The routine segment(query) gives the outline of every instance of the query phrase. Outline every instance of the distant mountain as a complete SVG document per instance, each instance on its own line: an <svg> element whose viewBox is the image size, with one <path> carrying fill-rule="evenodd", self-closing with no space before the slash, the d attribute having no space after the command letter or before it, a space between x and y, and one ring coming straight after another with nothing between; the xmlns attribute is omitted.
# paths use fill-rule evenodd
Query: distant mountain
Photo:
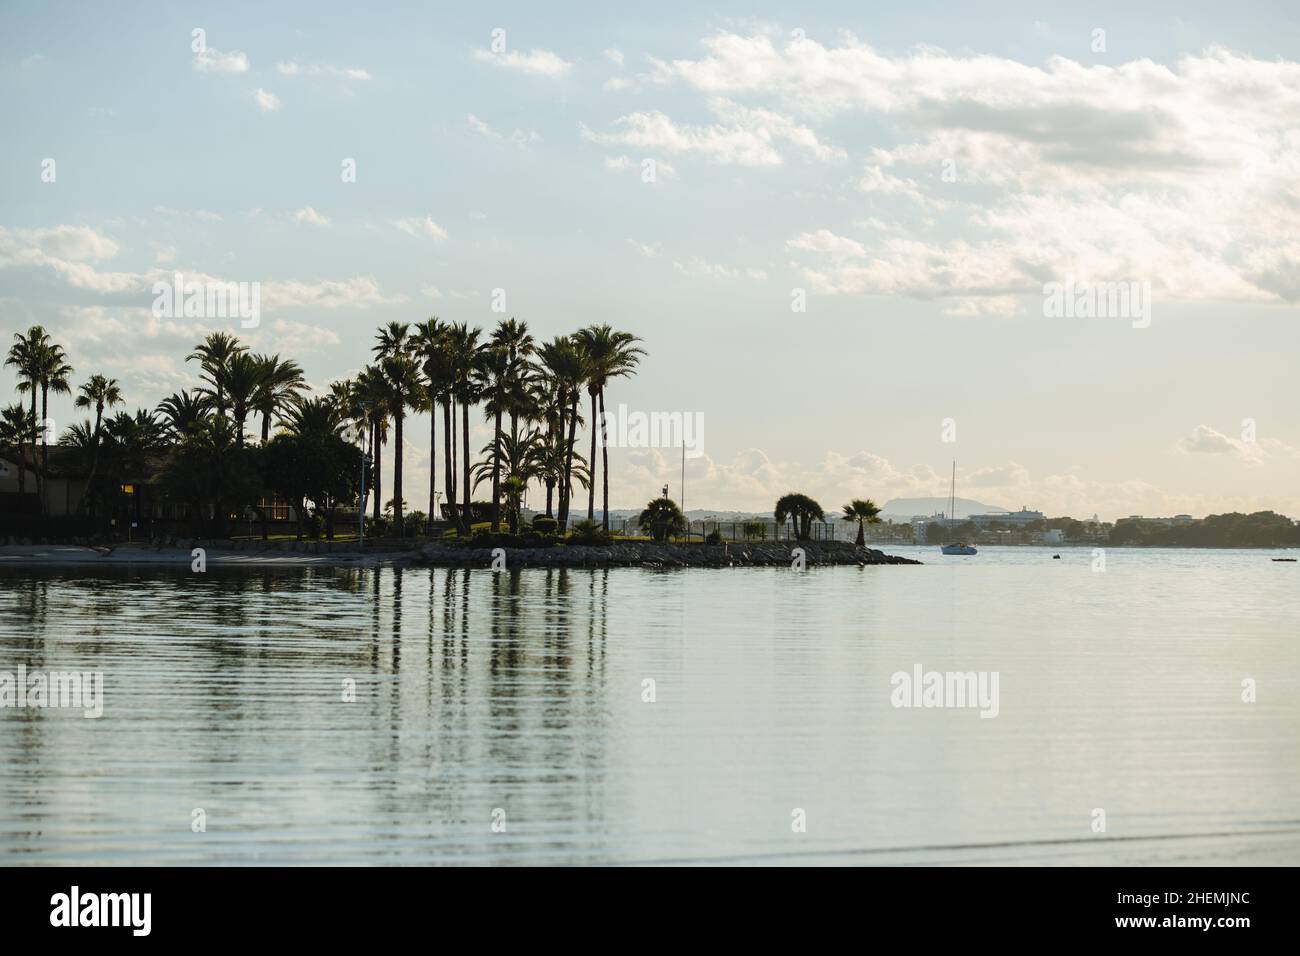
<svg viewBox="0 0 1300 956"><path fill-rule="evenodd" d="M949 506L948 498L926 497L918 498L890 499L882 508L881 518L897 521L907 521L918 515L928 516L947 511ZM955 517L962 518L975 514L1007 513L1008 509L1002 507L989 505L970 499L958 497L955 502Z"/></svg>

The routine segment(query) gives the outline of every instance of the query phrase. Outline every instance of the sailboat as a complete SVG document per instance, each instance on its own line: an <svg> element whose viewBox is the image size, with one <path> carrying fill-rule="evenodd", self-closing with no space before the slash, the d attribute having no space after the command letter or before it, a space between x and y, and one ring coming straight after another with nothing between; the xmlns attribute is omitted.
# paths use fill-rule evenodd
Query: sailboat
<svg viewBox="0 0 1300 956"><path fill-rule="evenodd" d="M941 553L945 555L974 555L978 553L976 548L963 542L945 544L941 548ZM955 518L955 459L952 470L952 481L950 493L950 505L948 515L950 529Z"/></svg>

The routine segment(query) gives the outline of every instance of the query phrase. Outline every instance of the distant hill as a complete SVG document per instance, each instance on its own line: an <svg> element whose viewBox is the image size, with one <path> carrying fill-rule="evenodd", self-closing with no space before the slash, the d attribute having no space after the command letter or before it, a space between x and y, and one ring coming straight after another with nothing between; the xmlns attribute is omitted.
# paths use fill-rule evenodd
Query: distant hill
<svg viewBox="0 0 1300 956"><path fill-rule="evenodd" d="M949 505L948 498L927 497L921 498L890 499L882 508L881 518L897 521L909 521L913 516L922 515L928 516L942 512L946 513ZM964 518L974 514L1008 513L1008 509L998 506L989 505L970 499L958 497L955 502L955 517Z"/></svg>

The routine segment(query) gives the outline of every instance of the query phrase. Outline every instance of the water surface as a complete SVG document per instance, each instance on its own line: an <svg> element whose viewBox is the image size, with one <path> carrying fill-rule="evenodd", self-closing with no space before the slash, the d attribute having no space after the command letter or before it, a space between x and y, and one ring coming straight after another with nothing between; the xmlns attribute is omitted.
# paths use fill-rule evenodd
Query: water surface
<svg viewBox="0 0 1300 956"><path fill-rule="evenodd" d="M369 569L182 570L100 567L0 570L0 668L102 670L106 711L97 721L68 710L0 710L0 862L8 864L360 864L737 862L742 863L1300 863L1300 565L1271 563L1270 552L1109 550L1101 572L1087 549L986 548L976 558L943 558L932 548L901 550L928 562L922 567L652 571ZM998 672L999 716L983 720L975 709L895 709L890 676L919 664L926 670ZM1256 703L1242 702L1242 680L1256 681ZM1106 832L1093 832L1095 810L1105 810ZM201 807L207 832L191 831Z"/></svg>

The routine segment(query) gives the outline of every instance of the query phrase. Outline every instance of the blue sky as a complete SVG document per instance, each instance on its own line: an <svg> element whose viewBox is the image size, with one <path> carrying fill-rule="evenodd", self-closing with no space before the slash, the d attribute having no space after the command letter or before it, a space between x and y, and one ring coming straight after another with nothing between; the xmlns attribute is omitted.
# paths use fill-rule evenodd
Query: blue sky
<svg viewBox="0 0 1300 956"><path fill-rule="evenodd" d="M492 289L542 338L604 320L642 336L650 353L639 376L610 393L633 409L700 412L707 422L705 456L689 464L687 506L759 510L796 487L835 505L851 496L944 495L950 459L959 459L960 493L997 505L1103 517L1270 507L1300 515L1300 429L1287 383L1293 376L1300 274L1300 30L1285 4L1113 6L1055 9L1043 4L881 6L762 4L704 9L697 5L496 5L436 12L419 5L7 5L0 6L0 314L5 335L39 321L67 346L80 377L98 371L120 378L134 407L195 382L184 356L212 323L153 318L149 284L173 271L263 283L266 304L252 346L295 356L318 387L361 366L380 322L440 317L492 325ZM1042 315L1043 282L1146 280L1155 288L1150 328L1116 318L1061 320ZM614 507L638 506L678 473L671 448L612 451ZM421 503L428 480L427 428L409 429L408 500ZM68 401L52 408L60 427L75 419ZM340 163L355 159L356 182L340 181ZM943 419L955 419L957 442L941 441ZM193 29L204 29L207 54L192 52ZM41 182L44 159L56 160L56 182ZM807 311L791 312L793 290L805 291Z"/></svg>

